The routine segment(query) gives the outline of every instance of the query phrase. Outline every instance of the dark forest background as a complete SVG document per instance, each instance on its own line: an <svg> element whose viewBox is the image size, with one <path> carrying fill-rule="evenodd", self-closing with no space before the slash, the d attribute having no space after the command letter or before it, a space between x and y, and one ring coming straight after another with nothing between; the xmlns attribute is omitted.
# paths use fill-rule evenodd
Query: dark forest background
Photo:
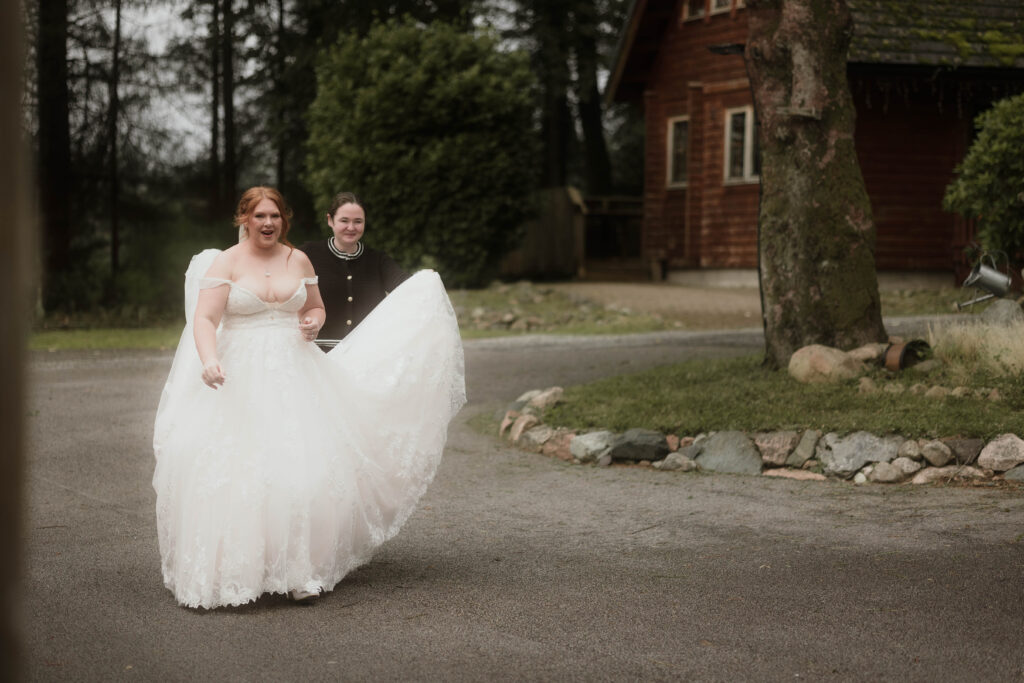
<svg viewBox="0 0 1024 683"><path fill-rule="evenodd" d="M295 244L327 234L310 188L309 110L317 95L317 68L331 47L347 39L364 38L383 22L399 20L426 29L439 22L470 35L489 35L496 51L524 53L535 83L530 93L534 115L521 136L525 146L535 151L528 169L535 189L572 185L591 195L640 193L642 178L642 122L636 110L603 104L599 85L610 66L628 7L626 0L519 0L358 2L327 0L141 0L31 0L22 8L30 48L25 67L24 124L34 146L41 255L38 312L51 316L103 310L123 323L145 322L180 309L181 280L189 255L205 247L226 247L236 240L231 218L240 191L258 183L280 188L295 210L291 239ZM419 102L407 102L403 116L416 118Z"/></svg>

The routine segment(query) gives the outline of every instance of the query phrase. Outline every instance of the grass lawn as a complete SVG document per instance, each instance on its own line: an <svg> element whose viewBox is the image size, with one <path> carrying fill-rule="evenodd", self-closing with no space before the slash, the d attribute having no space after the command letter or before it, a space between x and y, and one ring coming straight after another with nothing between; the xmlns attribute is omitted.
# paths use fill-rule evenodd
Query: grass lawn
<svg viewBox="0 0 1024 683"><path fill-rule="evenodd" d="M565 401L545 416L547 423L581 429L605 428L617 431L639 426L687 436L714 430L760 431L811 428L842 433L862 429L878 433L896 432L909 437L960 435L987 438L1006 432L1024 434L1024 383L1018 381L1024 369L1024 341L1010 370L980 365L979 357L1006 356L1008 351L982 352L961 343L956 352L965 358L924 378L910 369L893 377L879 367L871 375L879 385L902 386L903 393L858 394L856 381L835 385L800 385L785 373L763 370L760 357L682 363L566 389ZM586 334L645 332L677 328L676 324L659 316L608 308L526 282L477 290L453 290L450 295L465 339L527 333ZM42 329L30 335L30 350L174 349L181 333L181 322L165 321L150 327L107 327L100 321L63 321L60 329ZM951 312L952 302L965 299L963 290L947 290L882 293L884 315L920 315ZM905 390L921 381L931 385L998 388L1002 401L968 398L928 399Z"/></svg>
<svg viewBox="0 0 1024 683"><path fill-rule="evenodd" d="M677 328L675 322L656 315L635 311L625 311L607 307L591 301L581 301L555 290L528 282L501 284L478 290L450 290L449 295L458 318L463 338L468 339L539 333L592 335L597 334L623 334L658 331Z"/></svg>
<svg viewBox="0 0 1024 683"><path fill-rule="evenodd" d="M964 302L979 295L974 289L951 288L920 290L881 290L880 295L883 316L907 316L949 314L956 312L955 306L956 302ZM979 312L989 305L989 301L969 308L970 312Z"/></svg>
<svg viewBox="0 0 1024 683"><path fill-rule="evenodd" d="M463 338L470 339L535 333L592 335L597 334L624 334L679 329L683 325L671 317L604 306L591 301L580 300L538 284L522 282L514 284L501 284L478 290L451 290L449 294L459 320ZM180 335L182 321L165 318L149 327L130 322L122 327L102 316L93 315L47 321L30 336L29 348L33 350L158 349L174 349ZM953 301L964 300L964 292L957 289L882 292L883 315L919 315L951 312ZM722 320L721 329L735 327L735 320ZM744 320L743 326L757 325L757 320Z"/></svg>
<svg viewBox="0 0 1024 683"><path fill-rule="evenodd" d="M46 330L33 332L29 339L28 346L29 350L55 351L62 350L140 349L165 350L176 348L182 329L183 323L179 325L165 325L153 327L131 328L89 328Z"/></svg>
<svg viewBox="0 0 1024 683"><path fill-rule="evenodd" d="M878 367L870 375L880 386L899 385L905 390L898 394L882 391L870 395L859 394L856 380L835 385L803 385L786 374L763 369L760 354L736 359L692 361L567 388L562 403L548 411L543 420L548 424L588 430L603 429L618 431L639 427L685 436L721 430L761 431L814 429L841 434L863 429L878 434L897 433L907 437L939 437L956 436L990 438L1002 433L1024 434L1024 392L1017 377L978 376L972 384L1000 390L1003 398L997 402L973 397L934 399L912 394L908 387L919 382L953 388L952 378L940 369L924 378L911 368L894 375Z"/></svg>

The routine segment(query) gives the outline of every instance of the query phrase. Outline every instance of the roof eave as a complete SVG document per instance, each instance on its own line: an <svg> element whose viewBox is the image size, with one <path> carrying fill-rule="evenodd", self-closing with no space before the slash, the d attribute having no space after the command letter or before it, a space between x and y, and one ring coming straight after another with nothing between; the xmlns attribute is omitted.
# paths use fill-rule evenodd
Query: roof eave
<svg viewBox="0 0 1024 683"><path fill-rule="evenodd" d="M605 87L604 98L605 105L609 105L618 99L618 91L628 58L633 46L640 21L647 4L647 0L631 0L630 8L628 13L629 19L626 29L621 35L617 46L614 64Z"/></svg>

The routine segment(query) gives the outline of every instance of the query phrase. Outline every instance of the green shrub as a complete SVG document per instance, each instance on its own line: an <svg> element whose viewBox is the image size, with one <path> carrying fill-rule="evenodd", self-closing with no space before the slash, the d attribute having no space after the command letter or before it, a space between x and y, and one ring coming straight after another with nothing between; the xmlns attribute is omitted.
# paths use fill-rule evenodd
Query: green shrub
<svg viewBox="0 0 1024 683"><path fill-rule="evenodd" d="M979 115L975 122L979 134L962 162L956 169L957 177L947 188L944 200L945 208L977 221L979 240L986 250L1000 250L1014 256L1024 252L1024 94L1000 100L989 110Z"/></svg>
<svg viewBox="0 0 1024 683"><path fill-rule="evenodd" d="M420 25L393 20L376 26L363 38L343 34L336 45L325 53L317 69L318 94L309 111L308 185L318 207L325 213L333 194L353 190L367 206L367 243L382 249L410 269L432 261L449 285L476 286L491 278L496 261L517 241L518 229L531 214L529 199L536 174L532 111L534 82L525 53L499 51L494 38L470 35L447 24Z"/></svg>

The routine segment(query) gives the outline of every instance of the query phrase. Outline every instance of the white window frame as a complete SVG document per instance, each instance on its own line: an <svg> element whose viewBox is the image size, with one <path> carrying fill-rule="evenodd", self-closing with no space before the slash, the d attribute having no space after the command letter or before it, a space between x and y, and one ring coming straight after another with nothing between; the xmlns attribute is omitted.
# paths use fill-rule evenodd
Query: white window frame
<svg viewBox="0 0 1024 683"><path fill-rule="evenodd" d="M724 115L723 152L723 182L727 185L732 185L756 183L760 180L759 174L754 174L754 150L755 126L753 107L749 105L741 107L726 109ZM733 177L729 176L732 152L731 125L732 117L740 113L745 114L743 162L743 172L741 177Z"/></svg>
<svg viewBox="0 0 1024 683"><path fill-rule="evenodd" d="M706 9L694 14L690 14L689 9L689 0L683 0L682 21L694 21L706 17ZM711 0L710 16L729 12L733 9L731 0L724 0L724 5L720 6L716 4L721 0ZM737 9L744 7L744 0L736 0L736 5Z"/></svg>
<svg viewBox="0 0 1024 683"><path fill-rule="evenodd" d="M688 184L688 169L685 169L686 180L682 181L673 181L674 172L675 150L675 125L680 122L686 122L687 126L687 138L686 163L689 164L689 155L691 131L689 125L689 116L686 115L670 117L667 120L666 147L666 187L673 189L687 188Z"/></svg>

